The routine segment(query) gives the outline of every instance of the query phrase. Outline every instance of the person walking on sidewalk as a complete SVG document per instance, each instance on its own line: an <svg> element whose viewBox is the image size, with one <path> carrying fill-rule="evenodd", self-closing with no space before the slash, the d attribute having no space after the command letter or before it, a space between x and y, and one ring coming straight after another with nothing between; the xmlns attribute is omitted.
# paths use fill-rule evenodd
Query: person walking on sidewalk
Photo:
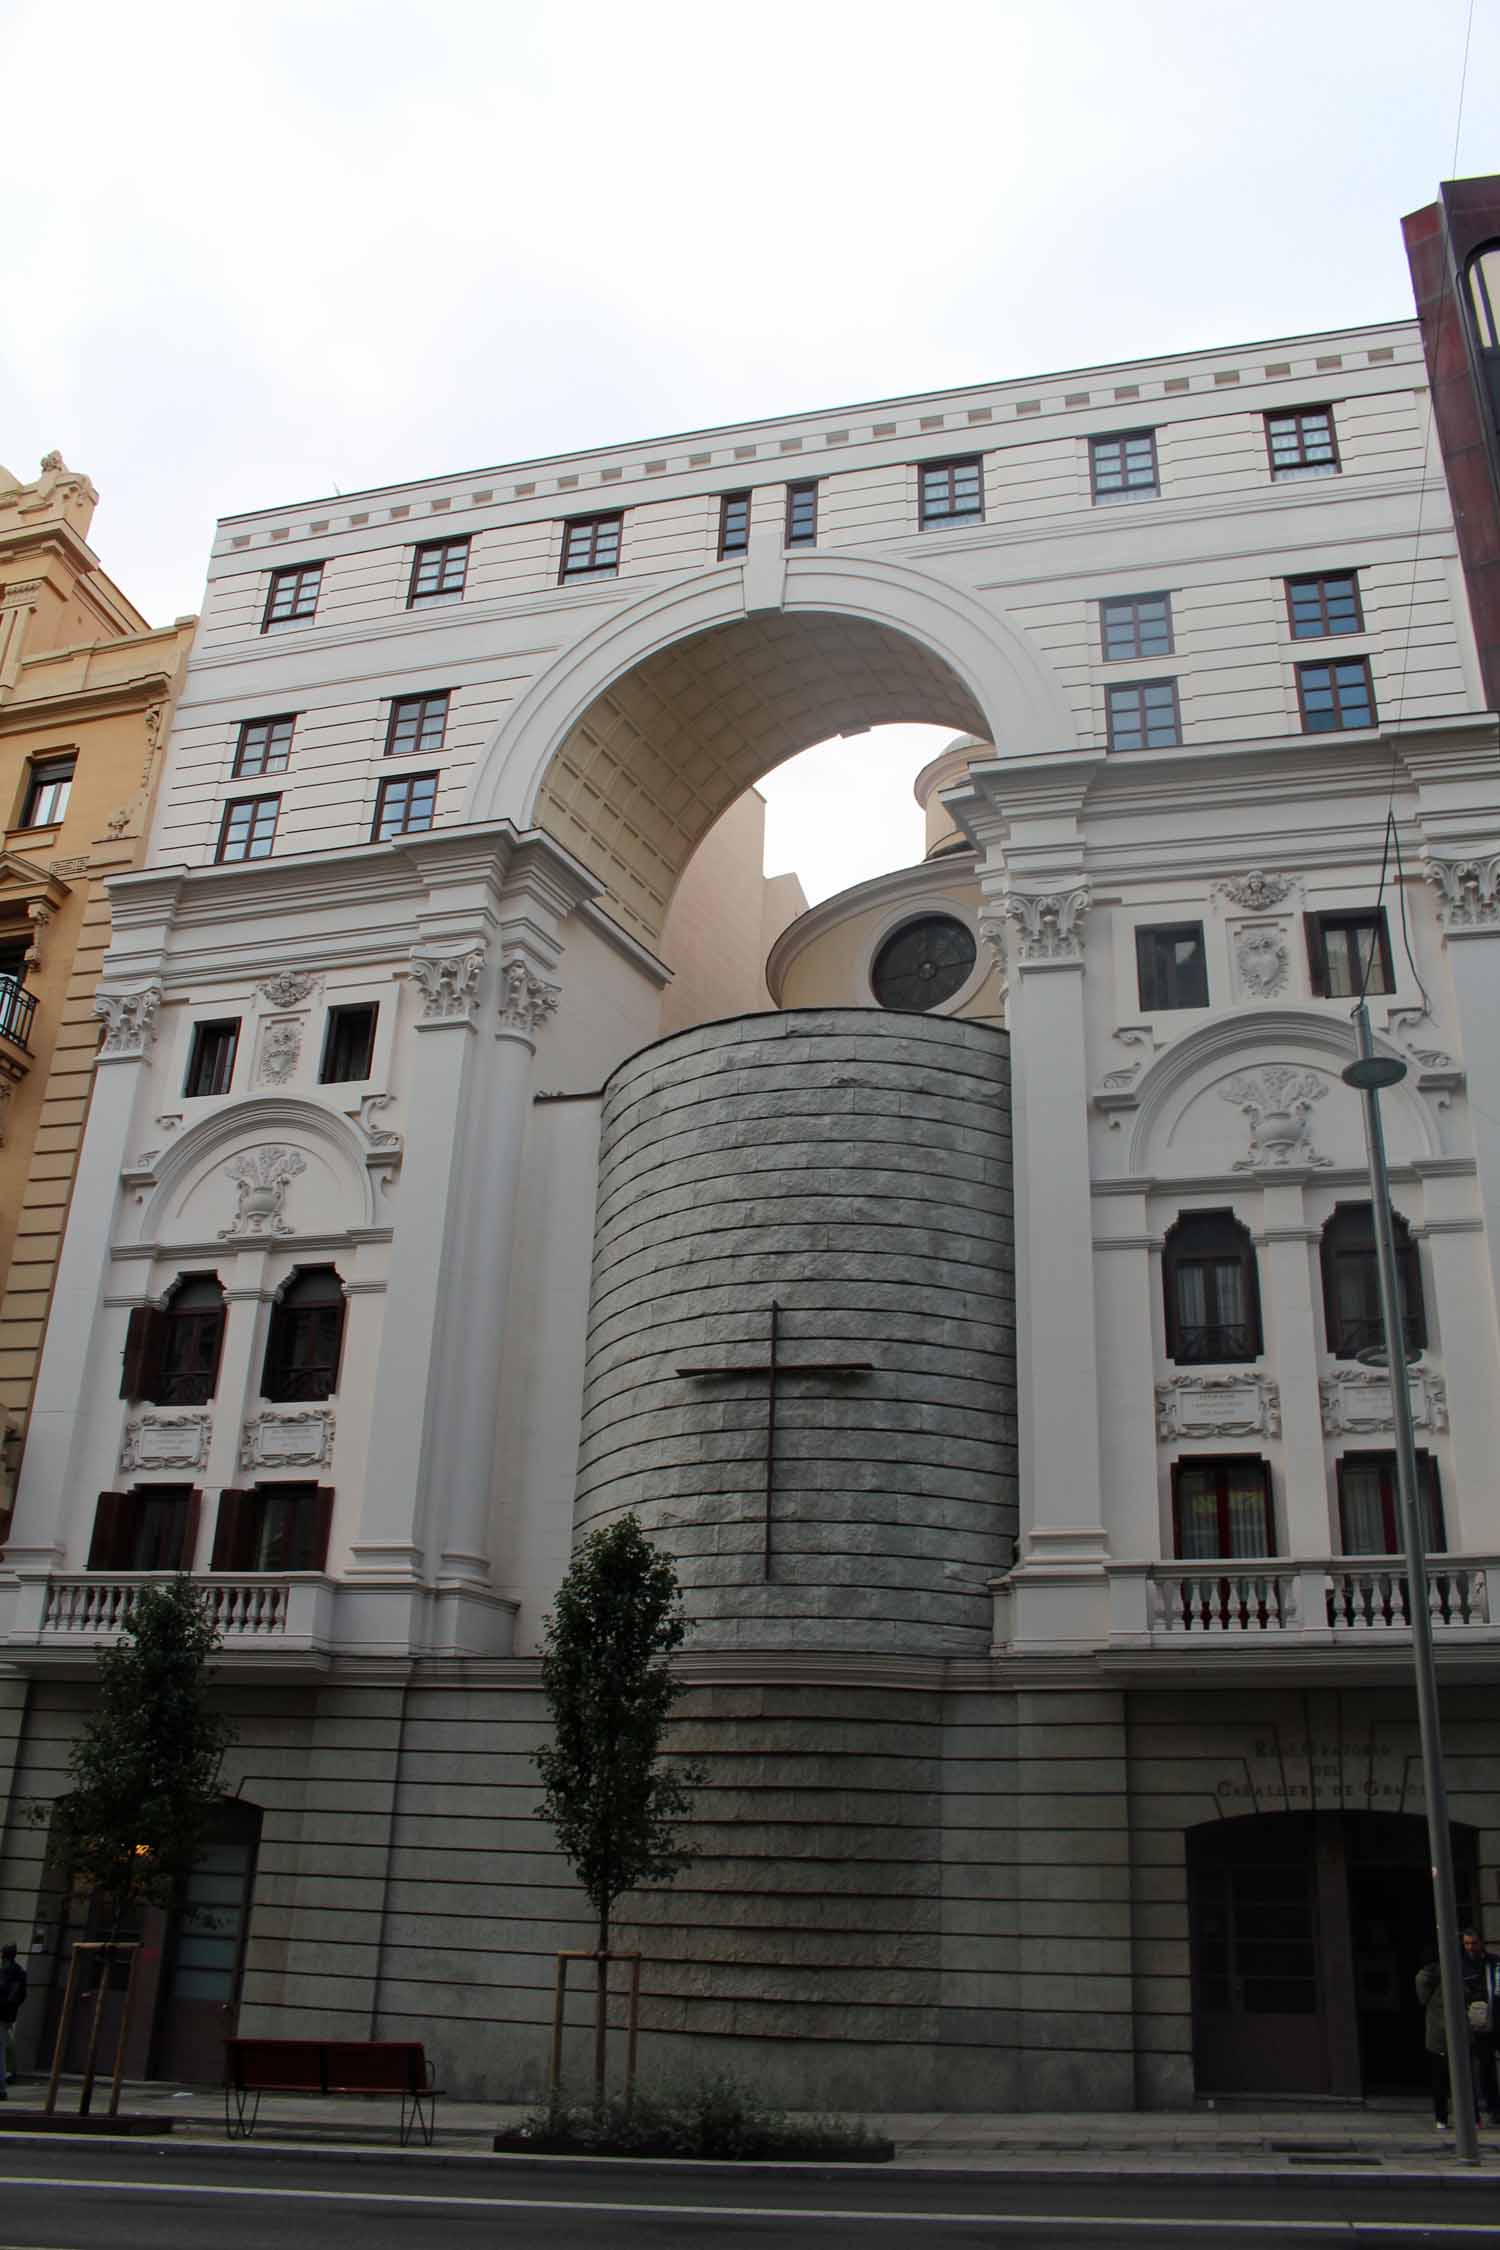
<svg viewBox="0 0 1500 2250"><path fill-rule="evenodd" d="M1497 2081L1496 2027L1497 2004L1500 2000L1500 1961L1489 1954L1478 1931L1468 1927L1462 1932L1464 1999L1469 2021L1475 2097L1491 2124L1500 2124L1500 2085Z"/></svg>
<svg viewBox="0 0 1500 2250"><path fill-rule="evenodd" d="M27 1972L17 1959L17 1946L8 1942L0 1950L0 2100L7 2099L7 2076L15 2071L14 2026L28 1991Z"/></svg>

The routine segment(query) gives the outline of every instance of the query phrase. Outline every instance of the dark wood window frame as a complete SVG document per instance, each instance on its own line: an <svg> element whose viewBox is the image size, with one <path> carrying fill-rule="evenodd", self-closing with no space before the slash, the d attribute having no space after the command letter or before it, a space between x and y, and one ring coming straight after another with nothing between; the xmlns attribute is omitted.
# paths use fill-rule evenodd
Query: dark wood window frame
<svg viewBox="0 0 1500 2250"><path fill-rule="evenodd" d="M1101 598L1099 605L1101 659L1110 663L1148 659L1175 653L1171 597L1167 592ZM1159 611L1159 619L1148 614L1154 609Z"/></svg>
<svg viewBox="0 0 1500 2250"><path fill-rule="evenodd" d="M222 1288L215 1273L196 1272L179 1275L163 1303L138 1305L129 1312L119 1394L124 1399L159 1405L201 1405L210 1403L215 1395L222 1354L226 1309Z"/></svg>
<svg viewBox="0 0 1500 2250"><path fill-rule="evenodd" d="M720 500L718 550L718 559L735 559L748 553L753 494L748 489L722 494Z"/></svg>
<svg viewBox="0 0 1500 2250"><path fill-rule="evenodd" d="M1341 637L1365 631L1357 570L1300 574L1284 580L1290 636L1296 641ZM1330 600L1330 589L1348 588L1347 605L1336 595ZM1349 621L1345 622L1340 612L1347 606Z"/></svg>
<svg viewBox="0 0 1500 2250"><path fill-rule="evenodd" d="M429 832L434 825L440 776L435 772L414 774L399 774L386 777L380 782L372 831L372 841L384 843L402 835ZM418 807L419 799L425 799L426 819L414 819L410 816ZM393 805L399 811L399 822L393 825L391 815Z"/></svg>
<svg viewBox="0 0 1500 2250"><path fill-rule="evenodd" d="M289 765L297 714L291 713L242 721L239 728L232 771L232 779L259 778L270 773L285 771Z"/></svg>
<svg viewBox="0 0 1500 2250"><path fill-rule="evenodd" d="M1270 1465L1263 1456L1252 1453L1178 1457L1172 1464L1173 1539L1175 1559L1201 1568L1217 1562L1233 1563L1273 1557L1277 1554L1273 1488ZM1219 1552L1212 1556L1186 1556L1183 1552L1183 1487L1190 1477L1211 1475L1215 1476ZM1229 1484L1253 1467L1258 1473L1262 1506L1261 1526L1266 1544L1252 1554L1237 1555L1232 1551Z"/></svg>
<svg viewBox="0 0 1500 2250"><path fill-rule="evenodd" d="M217 1573L289 1575L301 1572L321 1572L326 1565L335 1489L310 1483L288 1481L283 1484L268 1482L241 1489L226 1488L220 1493L210 1568ZM288 1560L264 1560L268 1529L266 1518L279 1507L284 1510L289 1502L301 1519L295 1526Z"/></svg>
<svg viewBox="0 0 1500 2250"><path fill-rule="evenodd" d="M813 479L787 484L784 542L785 546L817 545L819 480Z"/></svg>
<svg viewBox="0 0 1500 2250"><path fill-rule="evenodd" d="M189 1055L183 1086L183 1098L202 1098L227 1095L232 1084L241 1026L241 1018L198 1021L192 1027Z"/></svg>
<svg viewBox="0 0 1500 2250"><path fill-rule="evenodd" d="M1385 1336L1379 1308L1378 1272L1372 1217L1368 1202L1338 1204L1320 1233L1320 1262L1327 1349L1331 1358L1356 1359L1361 1351L1382 1349ZM1396 1251L1407 1350L1415 1353L1425 1348L1427 1337L1420 1259L1407 1222L1399 1212L1393 1214ZM1344 1301L1351 1296L1358 1298L1358 1310L1349 1310ZM1348 1277L1356 1284L1352 1289L1341 1285Z"/></svg>
<svg viewBox="0 0 1500 2250"><path fill-rule="evenodd" d="M956 523L976 523L984 520L985 489L983 453L972 453L918 464L919 529L943 528Z"/></svg>
<svg viewBox="0 0 1500 2250"><path fill-rule="evenodd" d="M1203 922L1196 922L1138 925L1135 932L1139 999L1142 1012L1151 1013L1210 1005ZM1189 999L1172 997L1180 981L1188 981L1179 964L1165 959L1162 950L1166 943L1190 936L1195 940L1198 975L1193 989L1202 996Z"/></svg>
<svg viewBox="0 0 1500 2250"><path fill-rule="evenodd" d="M1182 746L1181 712L1176 678L1170 677L1106 683L1105 696L1108 752L1119 755L1137 755L1148 750ZM1153 741L1150 736L1164 734L1169 723L1170 739ZM1134 711L1133 723L1125 723L1124 713ZM1164 707L1170 712L1169 721L1164 722L1160 714ZM1139 734L1139 742L1128 739ZM1154 692L1155 703L1147 701Z"/></svg>
<svg viewBox="0 0 1500 2250"><path fill-rule="evenodd" d="M357 1083L368 1079L372 1071L379 1010L376 1002L359 1002L330 1006L327 1013L318 1080L320 1084Z"/></svg>
<svg viewBox="0 0 1500 2250"><path fill-rule="evenodd" d="M1265 413L1264 424L1268 460L1272 481L1285 481L1339 473L1341 466L1333 405L1327 404Z"/></svg>
<svg viewBox="0 0 1500 2250"><path fill-rule="evenodd" d="M262 1369L261 1396L277 1403L323 1401L336 1394L346 1319L346 1298L336 1268L321 1265L296 1268L278 1293L271 1310Z"/></svg>
<svg viewBox="0 0 1500 2250"><path fill-rule="evenodd" d="M1331 657L1296 665L1297 688L1303 733L1372 730L1379 722L1369 658L1361 656L1344 658ZM1309 693L1328 696L1327 703L1309 704ZM1326 685L1316 680L1315 675L1327 674ZM1358 674L1358 687L1353 679L1344 676Z"/></svg>
<svg viewBox="0 0 1500 2250"><path fill-rule="evenodd" d="M1089 437L1091 497L1095 505L1160 496L1160 467L1155 428L1139 428L1095 434Z"/></svg>
<svg viewBox="0 0 1500 2250"><path fill-rule="evenodd" d="M451 691L432 691L392 698L383 755L389 757L440 755L446 747L446 730L451 712Z"/></svg>
<svg viewBox="0 0 1500 2250"><path fill-rule="evenodd" d="M184 1484L137 1485L126 1492L103 1491L98 1496L86 1569L100 1572L173 1574L192 1569L202 1495L201 1490Z"/></svg>
<svg viewBox="0 0 1500 2250"><path fill-rule="evenodd" d="M458 602L465 592L471 541L468 535L419 543L415 548L406 604L408 608Z"/></svg>
<svg viewBox="0 0 1500 2250"><path fill-rule="evenodd" d="M59 826L66 815L76 768L76 754L60 754L35 758L28 763L25 789L19 825L23 830Z"/></svg>
<svg viewBox="0 0 1500 2250"><path fill-rule="evenodd" d="M216 864L237 864L268 857L273 849L282 799L278 792L231 800L224 807L216 853Z"/></svg>
<svg viewBox="0 0 1500 2250"><path fill-rule="evenodd" d="M287 625L306 622L315 616L321 592L324 563L320 561L282 566L272 571L261 627L262 633L274 631Z"/></svg>
<svg viewBox="0 0 1500 2250"><path fill-rule="evenodd" d="M1371 972L1364 989L1372 994L1387 995L1395 990L1392 955L1385 909L1379 907L1365 910L1304 913L1303 921L1308 954L1311 991L1315 997L1343 999L1357 998L1360 988L1358 981L1347 984L1341 973L1336 975L1329 955L1329 934L1371 930L1375 941ZM1347 966L1352 973L1358 955L1354 952L1347 963L1339 963L1340 973Z"/></svg>
<svg viewBox="0 0 1500 2250"><path fill-rule="evenodd" d="M612 511L591 516L570 518L564 521L559 578L560 585L587 578L618 575L623 543L623 511Z"/></svg>
<svg viewBox="0 0 1500 2250"><path fill-rule="evenodd" d="M1340 1553L1347 1555L1403 1555L1405 1542L1400 1514L1396 1455L1392 1450L1352 1449L1341 1455L1336 1464L1338 1488ZM1348 1536L1348 1471L1374 1472L1379 1476L1383 1542L1379 1547L1351 1543ZM1419 1449L1415 1457L1424 1518L1425 1552L1439 1555L1447 1550L1440 1477L1434 1455Z"/></svg>
<svg viewBox="0 0 1500 2250"><path fill-rule="evenodd" d="M1251 1363L1262 1354L1263 1344L1256 1250L1251 1232L1229 1208L1180 1213L1165 1237L1162 1262L1168 1358L1178 1365L1219 1365ZM1223 1289L1208 1275L1230 1268L1239 1274L1240 1318L1221 1318ZM1188 1274L1203 1272L1202 1307L1189 1304Z"/></svg>

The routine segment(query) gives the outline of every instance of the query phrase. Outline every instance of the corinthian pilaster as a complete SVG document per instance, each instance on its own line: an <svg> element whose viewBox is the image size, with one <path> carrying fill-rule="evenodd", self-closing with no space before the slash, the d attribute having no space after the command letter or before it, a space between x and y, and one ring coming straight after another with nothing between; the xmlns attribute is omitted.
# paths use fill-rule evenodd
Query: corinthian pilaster
<svg viewBox="0 0 1500 2250"><path fill-rule="evenodd" d="M1424 856L1424 875L1437 891L1437 911L1442 926L1450 935L1474 931L1500 931L1500 847L1457 856L1428 851Z"/></svg>

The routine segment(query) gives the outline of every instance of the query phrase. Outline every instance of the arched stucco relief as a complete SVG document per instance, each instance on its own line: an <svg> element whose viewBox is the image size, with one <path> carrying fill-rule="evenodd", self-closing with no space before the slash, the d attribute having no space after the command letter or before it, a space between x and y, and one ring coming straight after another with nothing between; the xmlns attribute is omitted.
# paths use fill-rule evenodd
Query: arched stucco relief
<svg viewBox="0 0 1500 2250"><path fill-rule="evenodd" d="M240 1104L189 1128L163 1153L155 1167L155 1180L125 1238L166 1248L181 1242L223 1240L227 1252L246 1240L263 1239L270 1247L293 1248L304 1232L320 1238L376 1224L374 1192L363 1149L350 1127L317 1104L293 1100L258 1100Z"/></svg>
<svg viewBox="0 0 1500 2250"><path fill-rule="evenodd" d="M775 573L774 599L753 607L754 577L735 565L704 573L610 617L551 667L509 715L477 771L467 812L475 820L503 817L547 829L603 878L613 912L649 943L657 937L678 876L703 834L745 789L812 742L897 719L945 724L1019 750L1068 748L1076 739L1073 718L1046 666L1018 630L965 592L918 571L867 557L786 557Z"/></svg>
<svg viewBox="0 0 1500 2250"><path fill-rule="evenodd" d="M1352 1035L1346 1023L1288 1009L1235 1012L1182 1037L1152 1063L1141 1083L1127 1169L1136 1177L1178 1177L1295 1166L1337 1171L1362 1170L1366 1157L1360 1099L1339 1077L1353 1054ZM1442 1154L1435 1121L1409 1079L1383 1096L1382 1115L1390 1158L1397 1164ZM1376 1036L1377 1052L1403 1060L1389 1042ZM1287 1117L1267 1135L1262 1118Z"/></svg>

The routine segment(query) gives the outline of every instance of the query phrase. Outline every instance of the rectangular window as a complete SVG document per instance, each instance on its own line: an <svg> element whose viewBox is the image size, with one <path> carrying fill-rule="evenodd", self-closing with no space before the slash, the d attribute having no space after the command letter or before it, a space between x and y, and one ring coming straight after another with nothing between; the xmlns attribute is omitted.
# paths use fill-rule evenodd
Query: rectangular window
<svg viewBox="0 0 1500 2250"><path fill-rule="evenodd" d="M1290 628L1293 638L1316 638L1363 632L1364 628L1356 572L1321 574L1287 579L1285 583Z"/></svg>
<svg viewBox="0 0 1500 2250"><path fill-rule="evenodd" d="M619 512L595 517L573 519L565 523L559 582L564 583L592 576L614 575L618 573L621 545L623 517Z"/></svg>
<svg viewBox="0 0 1500 2250"><path fill-rule="evenodd" d="M69 756L35 761L30 766L20 825L27 830L60 824L67 810L76 760Z"/></svg>
<svg viewBox="0 0 1500 2250"><path fill-rule="evenodd" d="M1340 467L1331 407L1320 407L1266 415L1265 422L1267 445L1272 481L1283 481L1334 474Z"/></svg>
<svg viewBox="0 0 1500 2250"><path fill-rule="evenodd" d="M1175 1461L1173 1465L1174 1531L1177 1557L1182 1560L1211 1560L1267 1557L1276 1553L1269 1466L1257 1456L1229 1456Z"/></svg>
<svg viewBox="0 0 1500 2250"><path fill-rule="evenodd" d="M1395 1453L1362 1452L1347 1453L1337 1462L1341 1551L1346 1555L1400 1554L1404 1549ZM1416 1458L1425 1552L1438 1554L1447 1550L1437 1466L1430 1453L1418 1452Z"/></svg>
<svg viewBox="0 0 1500 2250"><path fill-rule="evenodd" d="M310 620L315 615L320 592L323 564L318 562L277 569L272 575L262 626L263 633Z"/></svg>
<svg viewBox="0 0 1500 2250"><path fill-rule="evenodd" d="M438 754L444 747L450 695L444 692L392 699L384 755Z"/></svg>
<svg viewBox="0 0 1500 2250"><path fill-rule="evenodd" d="M1092 496L1095 503L1145 498L1159 495L1159 478L1155 434L1152 429L1092 437L1089 442Z"/></svg>
<svg viewBox="0 0 1500 2250"><path fill-rule="evenodd" d="M381 783L372 835L372 841L384 841L402 834L429 830L433 825L438 775L429 773L389 778Z"/></svg>
<svg viewBox="0 0 1500 2250"><path fill-rule="evenodd" d="M1106 689L1107 743L1110 752L1126 752L1181 745L1180 715L1175 679L1113 684Z"/></svg>
<svg viewBox="0 0 1500 2250"><path fill-rule="evenodd" d="M718 554L720 559L743 555L748 551L751 504L751 496L749 491L724 495L721 499Z"/></svg>
<svg viewBox="0 0 1500 2250"><path fill-rule="evenodd" d="M1372 727L1377 723L1369 661L1361 658L1338 663L1304 664L1297 666L1297 685L1304 732L1339 731Z"/></svg>
<svg viewBox="0 0 1500 2250"><path fill-rule="evenodd" d="M295 722L295 714L243 722L240 727L233 768L233 778L257 778L270 773L284 771L288 767Z"/></svg>
<svg viewBox="0 0 1500 2250"><path fill-rule="evenodd" d="M1206 962L1202 923L1184 925L1139 927L1136 932L1140 1008L1149 1012L1209 1005Z"/></svg>
<svg viewBox="0 0 1500 2250"><path fill-rule="evenodd" d="M225 807L216 856L221 863L259 859L270 855L273 848L281 799L275 794L232 801Z"/></svg>
<svg viewBox="0 0 1500 2250"><path fill-rule="evenodd" d="M981 456L975 455L945 461L921 464L919 472L919 527L923 529L941 526L961 520L978 520L983 518L983 466Z"/></svg>
<svg viewBox="0 0 1500 2250"><path fill-rule="evenodd" d="M1312 990L1315 996L1340 999L1357 997L1362 992L1387 995L1394 990L1390 945L1384 909L1341 913L1308 913L1304 918Z"/></svg>
<svg viewBox="0 0 1500 2250"><path fill-rule="evenodd" d="M140 1486L127 1493L104 1492L99 1495L87 1566L92 1571L171 1573L191 1567L197 1522L199 1493L187 1485Z"/></svg>
<svg viewBox="0 0 1500 2250"><path fill-rule="evenodd" d="M248 1491L223 1490L215 1526L211 1568L216 1572L283 1572L322 1571L326 1561L334 1491L307 1483L260 1484Z"/></svg>
<svg viewBox="0 0 1500 2250"><path fill-rule="evenodd" d="M240 1028L239 1018L213 1022L200 1022L193 1027L190 1055L183 1090L186 1097L221 1096L229 1092L232 1080Z"/></svg>
<svg viewBox="0 0 1500 2250"><path fill-rule="evenodd" d="M465 588L470 542L467 537L419 544L415 551L407 601L408 608L455 602L461 599Z"/></svg>
<svg viewBox="0 0 1500 2250"><path fill-rule="evenodd" d="M1165 593L1103 600L1100 605L1102 655L1107 662L1156 656L1173 652L1170 596Z"/></svg>
<svg viewBox="0 0 1500 2250"><path fill-rule="evenodd" d="M375 1004L330 1007L319 1074L319 1083L338 1083L364 1080L370 1077L378 1012Z"/></svg>
<svg viewBox="0 0 1500 2250"><path fill-rule="evenodd" d="M817 544L817 509L818 487L816 481L787 485L786 492L785 542L787 546Z"/></svg>

